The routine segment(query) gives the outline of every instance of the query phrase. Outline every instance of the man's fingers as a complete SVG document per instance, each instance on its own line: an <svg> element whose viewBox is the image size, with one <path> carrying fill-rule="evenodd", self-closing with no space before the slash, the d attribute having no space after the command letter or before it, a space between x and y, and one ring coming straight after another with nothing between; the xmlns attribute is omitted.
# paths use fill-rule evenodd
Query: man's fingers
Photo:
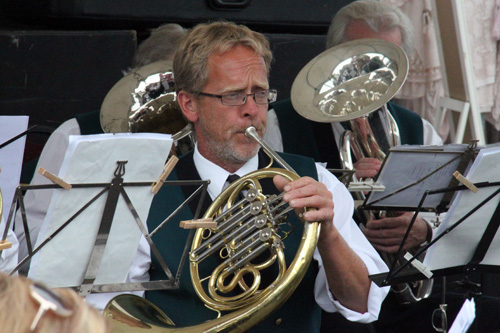
<svg viewBox="0 0 500 333"><path fill-rule="evenodd" d="M283 191L286 184L290 183L290 181L284 177L280 175L277 175L273 177L273 180L274 184L279 191Z"/></svg>
<svg viewBox="0 0 500 333"><path fill-rule="evenodd" d="M303 214L304 220L311 222L331 222L333 219L333 206L332 195L324 185L309 177L303 177L290 182L281 176L275 176L273 180L277 188L285 191L283 199L290 204L291 207L299 210L305 208L313 208L312 210Z"/></svg>

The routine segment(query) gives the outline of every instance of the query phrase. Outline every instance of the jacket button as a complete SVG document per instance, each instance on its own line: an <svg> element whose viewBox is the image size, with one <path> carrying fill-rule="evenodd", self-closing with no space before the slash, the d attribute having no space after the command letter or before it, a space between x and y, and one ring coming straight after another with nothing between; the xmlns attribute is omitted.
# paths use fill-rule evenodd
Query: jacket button
<svg viewBox="0 0 500 333"><path fill-rule="evenodd" d="M276 318L275 325L277 326L281 324L282 322L282 318L278 318L277 320Z"/></svg>

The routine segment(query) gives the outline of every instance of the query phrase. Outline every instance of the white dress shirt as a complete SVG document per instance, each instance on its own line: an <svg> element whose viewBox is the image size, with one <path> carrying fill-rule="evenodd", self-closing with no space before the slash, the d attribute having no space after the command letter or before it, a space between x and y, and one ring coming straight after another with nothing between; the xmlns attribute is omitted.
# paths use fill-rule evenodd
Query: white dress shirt
<svg viewBox="0 0 500 333"><path fill-rule="evenodd" d="M18 239L10 227L7 234L7 241L12 244L10 248L5 249L1 251L0 260L0 271L2 272L9 273L18 263L18 248L19 246ZM2 237L6 226L2 215L2 219L0 221L0 241Z"/></svg>
<svg viewBox="0 0 500 333"><path fill-rule="evenodd" d="M334 222L338 230L366 265L369 274L375 274L388 271L387 267L373 248L359 230L352 219L353 202L346 188L327 170L317 165L319 180L326 184L328 188L333 194L335 205L334 211L335 215ZM318 262L320 270L316 282L315 294L317 303L325 310L331 312L339 311L349 320L361 322L370 322L376 320L383 300L388 292L389 288L380 288L372 283L369 295L368 312L363 314L355 312L344 307L334 299L329 291L319 252L317 250L314 257ZM80 135L80 130L76 119L71 119L63 124L52 134L43 151L37 167L43 167L53 173L58 174L68 142L69 135ZM225 170L207 160L201 155L196 147L194 155L194 163L202 179L210 179L211 181L208 187L208 192L213 200L222 190L229 173ZM40 191L32 191L30 196L28 191L25 201L27 211L31 212L28 218L30 226L36 237L50 203L51 194L40 195ZM149 245L142 239L127 278L127 282L141 282L150 280L148 271L151 263ZM101 311L115 293L106 294L90 294L87 298L87 302ZM240 177L258 168L258 157L255 156L236 172ZM42 176L36 174L31 184L38 184L49 183ZM25 241L21 228L15 228L21 239ZM142 291L136 293L142 295Z"/></svg>

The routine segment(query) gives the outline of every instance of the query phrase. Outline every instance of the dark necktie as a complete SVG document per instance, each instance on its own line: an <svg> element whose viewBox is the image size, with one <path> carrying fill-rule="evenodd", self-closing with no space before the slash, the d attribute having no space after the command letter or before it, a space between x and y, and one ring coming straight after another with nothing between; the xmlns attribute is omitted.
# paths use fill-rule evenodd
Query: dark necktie
<svg viewBox="0 0 500 333"><path fill-rule="evenodd" d="M239 179L241 177L236 174L230 174L227 178L227 180L230 184Z"/></svg>
<svg viewBox="0 0 500 333"><path fill-rule="evenodd" d="M236 174L230 174L227 178L227 182L229 182L229 184L233 184L232 183L240 178L241 177ZM243 199L244 197L244 195L241 191L238 195L236 200L237 202Z"/></svg>
<svg viewBox="0 0 500 333"><path fill-rule="evenodd" d="M379 145L381 150L386 154L390 148L390 144L387 137L384 127L385 127L381 118L381 116L378 110L373 113L373 116L369 118L369 121L374 135Z"/></svg>

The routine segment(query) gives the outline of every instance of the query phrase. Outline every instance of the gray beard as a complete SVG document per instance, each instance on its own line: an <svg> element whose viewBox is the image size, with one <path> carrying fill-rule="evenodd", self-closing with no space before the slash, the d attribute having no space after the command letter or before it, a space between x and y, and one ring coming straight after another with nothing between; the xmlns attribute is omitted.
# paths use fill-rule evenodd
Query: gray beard
<svg viewBox="0 0 500 333"><path fill-rule="evenodd" d="M258 145L253 151L243 153L239 153L231 149L230 144L225 147L221 145L216 145L213 151L216 155L223 160L229 161L235 163L240 163L244 164L254 156L256 155L259 149Z"/></svg>
<svg viewBox="0 0 500 333"><path fill-rule="evenodd" d="M231 142L225 141L221 141L213 137L212 134L205 130L203 126L200 127L201 131L203 132L204 136L207 141L208 145L210 151L221 160L231 163L240 164L244 164L254 156L256 155L260 147L258 144L252 151L242 152L241 153L233 149Z"/></svg>

